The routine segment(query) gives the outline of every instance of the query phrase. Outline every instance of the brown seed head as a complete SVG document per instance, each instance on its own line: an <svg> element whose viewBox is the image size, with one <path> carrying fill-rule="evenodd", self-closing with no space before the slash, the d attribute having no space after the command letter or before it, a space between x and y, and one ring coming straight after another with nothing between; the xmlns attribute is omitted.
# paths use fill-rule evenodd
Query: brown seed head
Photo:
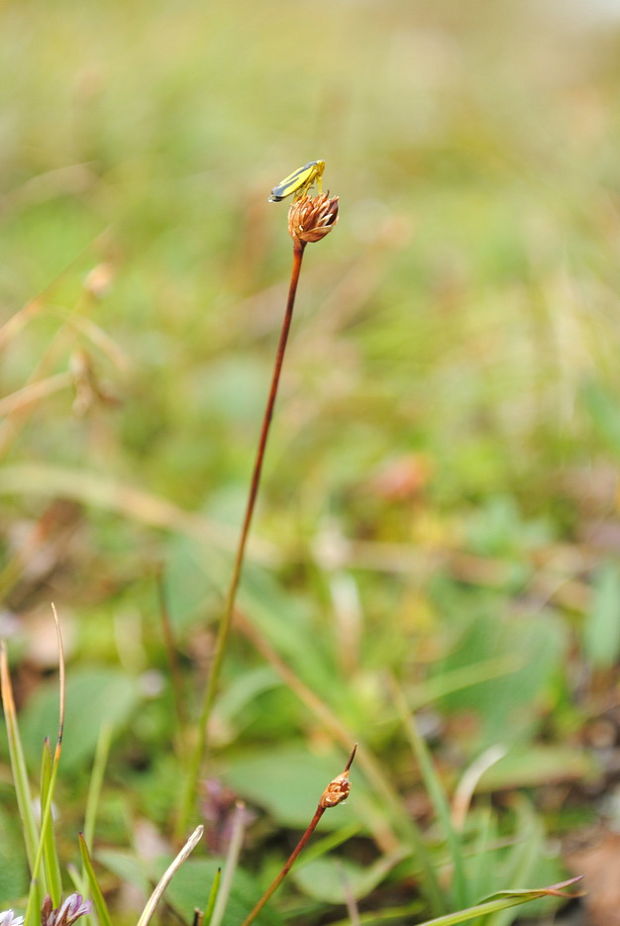
<svg viewBox="0 0 620 926"><path fill-rule="evenodd" d="M294 202L289 209L288 220L289 233L294 241L306 244L319 241L327 235L338 221L339 197L330 198L328 193L309 198L305 196Z"/></svg>
<svg viewBox="0 0 620 926"><path fill-rule="evenodd" d="M326 809L337 805L343 801L349 796L350 788L350 783L348 779L349 771L347 770L335 778L328 784L323 793L320 800L320 806Z"/></svg>

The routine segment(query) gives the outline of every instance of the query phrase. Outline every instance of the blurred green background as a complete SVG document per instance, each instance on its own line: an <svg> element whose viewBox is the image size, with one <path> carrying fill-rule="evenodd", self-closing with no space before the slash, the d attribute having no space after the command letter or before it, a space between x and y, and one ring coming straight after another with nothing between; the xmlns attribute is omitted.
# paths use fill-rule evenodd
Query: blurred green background
<svg viewBox="0 0 620 926"><path fill-rule="evenodd" d="M248 851L264 880L290 843L280 828L303 827L326 780L339 769L347 736L366 742L409 815L426 820L430 810L399 723L388 677L397 677L431 745L450 794L468 762L500 743L508 753L479 784L482 792L497 789L520 825L511 788L527 788L535 825L560 833L597 817L608 792L619 654L620 262L620 10L615 3L365 0L70 3L25 1L2 8L0 72L0 354L0 466L2 633L9 636L32 761L53 718L55 688L44 680L56 663L48 602L55 601L65 625L74 693L65 750L67 846L79 826L81 793L103 719L117 728L99 827L103 843L134 847L139 820L148 819L168 833L179 768L169 747L178 727L154 575L162 567L184 690L180 711L191 717L203 683L242 511L286 292L290 260L285 207L266 203L271 187L300 163L325 158L325 186L342 198L340 224L324 242L308 249L241 598L247 626L232 637L213 728L218 775L262 813ZM347 808L337 820L376 834L392 815L368 780L364 809ZM316 919L334 891L316 873L283 908ZM359 896L393 872L380 907L417 895L394 861ZM7 776L2 783L0 829L8 846L15 827ZM487 890L513 886L498 862ZM372 855L361 837L356 859L367 875ZM0 904L20 894L0 881ZM334 722L312 708L311 695L318 696Z"/></svg>

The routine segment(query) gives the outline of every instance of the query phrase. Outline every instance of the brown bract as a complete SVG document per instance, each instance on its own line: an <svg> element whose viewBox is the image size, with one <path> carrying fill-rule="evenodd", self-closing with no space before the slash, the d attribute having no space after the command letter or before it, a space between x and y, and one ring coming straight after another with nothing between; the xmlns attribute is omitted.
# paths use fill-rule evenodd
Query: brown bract
<svg viewBox="0 0 620 926"><path fill-rule="evenodd" d="M338 220L339 197L330 197L328 193L313 197L304 197L292 203L288 215L288 223L289 233L295 242L310 243L318 242L330 232Z"/></svg>

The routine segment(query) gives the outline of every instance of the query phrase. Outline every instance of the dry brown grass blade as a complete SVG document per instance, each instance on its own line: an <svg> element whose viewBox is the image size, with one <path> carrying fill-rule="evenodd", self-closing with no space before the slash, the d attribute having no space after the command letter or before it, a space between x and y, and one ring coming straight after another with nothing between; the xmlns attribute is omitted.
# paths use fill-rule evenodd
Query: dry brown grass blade
<svg viewBox="0 0 620 926"><path fill-rule="evenodd" d="M47 300L54 291L55 287L62 281L68 272L75 268L88 252L104 241L109 229L105 228L86 245L57 275L37 296L30 300L20 309L11 316L0 328L0 352L26 327L30 320L46 307Z"/></svg>
<svg viewBox="0 0 620 926"><path fill-rule="evenodd" d="M54 496L58 495L92 506L117 512L126 518L152 527L168 529L224 550L233 549L236 539L235 531L226 525L217 524L201 516L183 510L170 501L133 486L118 482L102 474L90 473L79 470L36 464L17 464L0 468L0 494L17 494ZM263 542L250 543L252 555L264 562L273 562L270 546Z"/></svg>
<svg viewBox="0 0 620 926"><path fill-rule="evenodd" d="M68 370L37 381L30 383L22 388L0 399L0 416L12 415L23 410L37 402L54 394L72 385L72 375Z"/></svg>
<svg viewBox="0 0 620 926"><path fill-rule="evenodd" d="M66 704L66 673L64 647L60 623L56 607L53 601L51 605L57 638L59 661L59 718L56 751L54 759L55 763L59 761L64 732Z"/></svg>
<svg viewBox="0 0 620 926"><path fill-rule="evenodd" d="M138 922L137 926L147 926L151 919L157 906L174 875L196 847L200 841L204 832L204 828L201 824L193 832L187 840L173 861L166 870L150 896L143 910Z"/></svg>

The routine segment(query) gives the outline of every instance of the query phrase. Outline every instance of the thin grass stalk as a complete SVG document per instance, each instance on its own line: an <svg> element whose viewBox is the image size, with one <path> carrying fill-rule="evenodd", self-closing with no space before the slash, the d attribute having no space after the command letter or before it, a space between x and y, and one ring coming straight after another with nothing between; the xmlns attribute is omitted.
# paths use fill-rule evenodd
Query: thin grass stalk
<svg viewBox="0 0 620 926"><path fill-rule="evenodd" d="M186 860L201 840L205 828L201 824L193 832L187 840L182 848L163 874L148 900L144 908L138 921L137 926L147 926L151 919L159 902L172 878L176 872Z"/></svg>
<svg viewBox="0 0 620 926"><path fill-rule="evenodd" d="M242 846L245 827L245 804L239 800L236 805L233 819L231 836L221 882L210 918L210 926L221 926L230 894Z"/></svg>
<svg viewBox="0 0 620 926"><path fill-rule="evenodd" d="M25 926L37 926L40 913L40 900L38 887L39 881L39 873L44 856L52 821L52 806L62 747L65 719L66 689L66 677L63 640L58 616L54 603L51 604L56 633L59 657L59 714L57 740L52 761L47 792L41 802L41 826L38 845L31 876L31 886L24 918Z"/></svg>
<svg viewBox="0 0 620 926"><path fill-rule="evenodd" d="M60 372L42 380L27 385L0 400L0 415L4 417L14 414L42 399L71 386L72 382L72 376L70 372Z"/></svg>
<svg viewBox="0 0 620 926"><path fill-rule="evenodd" d="M360 919L360 914L358 905L344 867L340 864L340 878L342 883L344 896L349 919L351 926L361 926Z"/></svg>
<svg viewBox="0 0 620 926"><path fill-rule="evenodd" d="M0 352L14 339L29 322L34 317L46 307L47 300L61 281L66 277L67 273L75 267L91 249L96 249L99 244L104 241L109 229L106 227L91 240L37 295L9 318L5 323L0 326Z"/></svg>
<svg viewBox="0 0 620 926"><path fill-rule="evenodd" d="M109 753L112 735L112 728L109 723L104 723L101 727L97 742L96 749L86 802L84 830L84 839L90 853L92 848L96 817L102 786L105 769Z"/></svg>
<svg viewBox="0 0 620 926"><path fill-rule="evenodd" d="M462 775L453 794L452 805L452 821L456 830L461 831L465 824L466 819L477 785L482 777L492 766L503 758L507 752L506 748L500 745L495 745L490 747L474 760Z"/></svg>
<svg viewBox="0 0 620 926"><path fill-rule="evenodd" d="M495 817L490 807L486 807L482 812L472 854L474 860L468 870L471 895L477 899L484 894L485 877L493 863L488 854L494 847L497 840L497 829Z"/></svg>
<svg viewBox="0 0 620 926"><path fill-rule="evenodd" d="M39 837L38 830L33 811L32 797L21 740L8 664L6 644L0 640L0 687L4 714L6 723L11 769L19 813L22 825L26 853L31 873L34 869L34 865Z"/></svg>
<svg viewBox="0 0 620 926"><path fill-rule="evenodd" d="M295 300L305 247L304 242L296 241L293 248L293 260L287 301L276 354L268 398L263 418L245 510L231 577L215 642L213 658L199 716L197 739L189 758L188 772L182 793L177 823L177 835L185 830L197 789L200 772L207 745L208 723L217 692L224 655L230 632L237 593L241 577L247 541L254 512L259 488L267 442L275 405L286 348L292 320Z"/></svg>
<svg viewBox="0 0 620 926"><path fill-rule="evenodd" d="M153 527L177 532L194 540L221 548L228 549L231 544L232 533L225 526L212 523L203 516L185 511L168 500L131 485L105 478L101 474L78 469L26 463L3 465L0 486L0 495L17 495L53 497L59 495L86 505L118 513L124 518Z"/></svg>
<svg viewBox="0 0 620 926"><path fill-rule="evenodd" d="M442 784L435 769L427 747L417 728L414 714L410 712L402 690L393 679L390 679L394 701L402 722L404 730L421 773L423 781L441 825L449 850L453 867L453 880L454 900L456 907L465 907L470 900L465 871L460 833L453 826L448 801Z"/></svg>
<svg viewBox="0 0 620 926"><path fill-rule="evenodd" d="M540 850L544 837L544 829L540 820L524 800L519 809L518 818L523 821L522 825L526 835L515 845L503 874L508 885L526 883L534 874L540 855ZM486 921L487 926L508 926L514 917L510 913L500 911ZM520 825L516 831L519 836Z"/></svg>
<svg viewBox="0 0 620 926"><path fill-rule="evenodd" d="M99 926L112 926L112 922L104 896L96 876L89 851L83 834L79 834L79 843L85 880L89 888L90 897L92 900ZM80 884L80 890L83 891L83 887Z"/></svg>

